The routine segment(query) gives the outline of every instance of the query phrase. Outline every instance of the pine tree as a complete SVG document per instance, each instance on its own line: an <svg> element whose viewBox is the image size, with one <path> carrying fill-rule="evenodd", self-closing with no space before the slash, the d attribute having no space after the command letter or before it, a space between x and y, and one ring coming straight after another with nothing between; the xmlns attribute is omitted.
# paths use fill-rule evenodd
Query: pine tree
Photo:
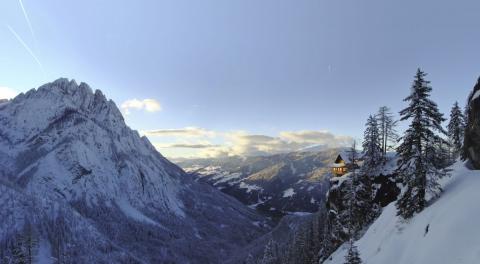
<svg viewBox="0 0 480 264"><path fill-rule="evenodd" d="M21 238L22 241L24 246L25 250L26 263L30 264L34 263L35 259L36 254L37 256L38 246L38 241L36 237L35 231L32 226L28 220L26 220L26 224L25 226L24 233Z"/></svg>
<svg viewBox="0 0 480 264"><path fill-rule="evenodd" d="M355 210L354 207L357 203L357 199L355 186L357 176L356 169L357 163L356 165L357 157L356 142L354 141L348 153L351 164L352 170L351 168L351 173L348 180L348 189L344 199L347 203L346 210L347 208L348 226L348 235L351 239L351 237L355 236L356 230L358 230L358 225L357 227L356 222L354 219L355 215L354 214Z"/></svg>
<svg viewBox="0 0 480 264"><path fill-rule="evenodd" d="M378 172L382 165L383 151L381 146L381 142L379 132L377 121L374 117L370 115L368 119L366 124L366 128L364 133L363 150L363 156L364 162L362 168L362 173L370 175L374 175Z"/></svg>
<svg viewBox="0 0 480 264"><path fill-rule="evenodd" d="M396 128L398 122L395 120L393 115L390 110L387 106L383 106L379 108L376 118L377 118L379 132L380 146L382 150L383 157L385 158L387 151L393 147L396 143L399 137L397 133Z"/></svg>
<svg viewBox="0 0 480 264"><path fill-rule="evenodd" d="M401 117L401 121L412 120L402 139L402 143L397 149L399 159L397 171L407 189L402 196L397 202L397 213L403 217L408 218L412 217L414 213L422 211L426 205L426 191L431 191L433 195L438 195L438 178L445 175L445 171L436 164L437 163L428 156L435 152L435 142L448 143L436 133L446 133L440 124L445 120L439 111L437 105L429 97L432 89L429 85L429 81L425 80L426 73L418 69L411 90L411 94L403 100L409 102L409 106L400 112Z"/></svg>
<svg viewBox="0 0 480 264"><path fill-rule="evenodd" d="M347 254L345 257L345 264L361 264L362 262L358 249L354 244L354 240L352 239L350 239L349 245L349 249Z"/></svg>
<svg viewBox="0 0 480 264"><path fill-rule="evenodd" d="M347 264L358 264L362 263L357 249L354 244L354 238L358 229L355 219L355 207L357 204L357 195L354 184L355 184L357 176L355 167L356 163L356 142L354 141L352 146L349 152L350 159L353 168L351 173L351 177L349 181L349 193L346 198L348 202L348 230L350 241L349 250L345 258Z"/></svg>
<svg viewBox="0 0 480 264"><path fill-rule="evenodd" d="M264 250L263 258L262 259L260 263L263 264L274 264L278 262L278 249L277 244L272 240L274 239L270 239Z"/></svg>
<svg viewBox="0 0 480 264"><path fill-rule="evenodd" d="M459 156L462 150L463 144L465 125L465 117L462 112L461 108L459 107L458 102L455 102L451 110L450 116L450 120L448 126L448 135L451 147L451 152L452 160L456 160Z"/></svg>
<svg viewBox="0 0 480 264"><path fill-rule="evenodd" d="M27 264L27 259L25 255L24 249L22 244L21 241L17 241L17 242L13 248L12 255L13 253L13 263L18 264Z"/></svg>
<svg viewBox="0 0 480 264"><path fill-rule="evenodd" d="M370 176L362 173L358 173L352 180L354 196L354 200L352 200L352 207L353 227L355 231L353 235L355 238L357 233L370 223L376 217L377 213L374 209L372 190L372 181Z"/></svg>

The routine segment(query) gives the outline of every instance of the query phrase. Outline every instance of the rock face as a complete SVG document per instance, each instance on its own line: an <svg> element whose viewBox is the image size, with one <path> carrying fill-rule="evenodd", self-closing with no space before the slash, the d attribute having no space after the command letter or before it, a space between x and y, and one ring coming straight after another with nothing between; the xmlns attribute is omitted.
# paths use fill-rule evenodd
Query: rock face
<svg viewBox="0 0 480 264"><path fill-rule="evenodd" d="M468 103L466 111L466 117L467 125L466 125L464 142L463 151L463 157L469 160L472 167L476 169L480 169L480 77L473 89L468 98Z"/></svg>
<svg viewBox="0 0 480 264"><path fill-rule="evenodd" d="M126 126L120 112L113 101L109 100L98 90L93 92L89 86L83 83L79 85L66 79L60 79L0 104L0 223L0 245L18 245L27 230L34 230L35 236L41 243L42 255L49 255L66 263L220 263L223 258L268 230L265 219L237 201L206 184L197 182L182 170L159 154L148 140ZM0 246L0 258L11 259L16 249L9 246Z"/></svg>

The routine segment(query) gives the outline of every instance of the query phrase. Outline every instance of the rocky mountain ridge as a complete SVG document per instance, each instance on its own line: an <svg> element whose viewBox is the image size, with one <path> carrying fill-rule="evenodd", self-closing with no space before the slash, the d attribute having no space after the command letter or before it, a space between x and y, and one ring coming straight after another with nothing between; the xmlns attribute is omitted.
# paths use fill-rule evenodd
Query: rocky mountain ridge
<svg viewBox="0 0 480 264"><path fill-rule="evenodd" d="M108 99L98 90L93 92L89 85L65 79L59 79L0 104L0 203L5 210L0 211L0 240L4 246L0 247L0 258L6 260L14 258L15 253L25 249L25 236L34 234L40 254L68 263L209 263L219 263L224 257L270 229L264 218L232 198L205 184L196 182L187 174L156 151L149 141L127 126L114 102Z"/></svg>

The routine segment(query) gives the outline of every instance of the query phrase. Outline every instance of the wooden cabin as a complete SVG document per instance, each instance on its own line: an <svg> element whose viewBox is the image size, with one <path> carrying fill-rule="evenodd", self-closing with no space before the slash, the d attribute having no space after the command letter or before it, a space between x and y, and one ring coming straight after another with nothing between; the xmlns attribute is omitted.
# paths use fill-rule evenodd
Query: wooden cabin
<svg viewBox="0 0 480 264"><path fill-rule="evenodd" d="M347 173L348 172L347 165L346 161L344 160L340 154L339 154L336 159L332 166L332 171L334 175L335 176L339 177Z"/></svg>

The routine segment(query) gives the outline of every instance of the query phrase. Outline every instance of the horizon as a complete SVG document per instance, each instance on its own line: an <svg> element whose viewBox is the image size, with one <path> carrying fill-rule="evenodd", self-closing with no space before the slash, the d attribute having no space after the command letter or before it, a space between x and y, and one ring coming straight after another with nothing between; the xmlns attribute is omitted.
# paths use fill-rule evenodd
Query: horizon
<svg viewBox="0 0 480 264"><path fill-rule="evenodd" d="M0 97L10 97L64 76L88 84L116 102L128 125L146 135L161 153L168 158L203 157L233 155L251 156L290 152L314 145L345 146L353 139L360 140L368 115L376 112L381 105L389 106L395 115L406 106L402 100L407 96L417 67L426 71L433 87L432 98L447 119L453 102L458 101L462 107L479 74L476 29L479 25L475 12L480 4L474 1L451 3L404 1L400 3L386 3L379 1L364 3L355 2L303 1L288 3L246 1L189 3L182 1L156 1L128 2L118 6L112 1L97 2L91 1L61 5L52 0L39 2L13 0L1 2L0 34L2 41L0 72ZM428 11L434 14L428 20L423 17ZM104 13L112 17L107 22Z"/></svg>

